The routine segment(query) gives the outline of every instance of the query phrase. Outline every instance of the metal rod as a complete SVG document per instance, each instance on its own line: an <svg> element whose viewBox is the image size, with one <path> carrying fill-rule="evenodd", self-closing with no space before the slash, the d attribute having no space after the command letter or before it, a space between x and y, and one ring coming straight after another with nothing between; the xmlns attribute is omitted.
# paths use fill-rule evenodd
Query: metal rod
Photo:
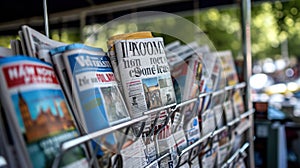
<svg viewBox="0 0 300 168"><path fill-rule="evenodd" d="M43 0L43 4L44 18L45 33L45 34L49 39L49 32L48 17L47 4L47 0Z"/></svg>
<svg viewBox="0 0 300 168"><path fill-rule="evenodd" d="M181 154L180 152L180 157L184 155L184 154L200 144L201 143L208 139L209 137L213 137L223 131L228 127L226 126L224 126L212 132L212 134L208 134L204 136L198 140L194 143L182 150Z"/></svg>
<svg viewBox="0 0 300 168"><path fill-rule="evenodd" d="M241 118L235 118L235 119L227 123L228 126L232 126L241 120L239 119Z"/></svg>
<svg viewBox="0 0 300 168"><path fill-rule="evenodd" d="M67 151L68 150L89 140L91 140L98 137L105 135L117 130L131 125L142 121L147 119L149 117L147 115L134 119L130 120L130 121L119 124L102 130L100 130L96 132L91 133L87 135L82 136L66 142L62 144L61 148L61 152Z"/></svg>
<svg viewBox="0 0 300 168"><path fill-rule="evenodd" d="M221 167L224 168L231 164L235 159L249 147L249 143L247 141L243 146L232 155Z"/></svg>
<svg viewBox="0 0 300 168"><path fill-rule="evenodd" d="M239 89L247 87L246 86L246 82L242 82L237 84L234 86L235 89Z"/></svg>
<svg viewBox="0 0 300 168"><path fill-rule="evenodd" d="M194 99L190 99L180 103L176 105L175 109L174 110L178 108L186 105L194 102L197 101L197 98L192 98Z"/></svg>
<svg viewBox="0 0 300 168"><path fill-rule="evenodd" d="M247 117L251 115L255 112L255 109L251 109L246 112L240 115L241 120L242 119Z"/></svg>
<svg viewBox="0 0 300 168"><path fill-rule="evenodd" d="M227 91L232 90L236 87L234 85L232 86L227 86L224 88L226 92Z"/></svg>
<svg viewBox="0 0 300 168"><path fill-rule="evenodd" d="M153 160L150 164L145 167L146 168L150 168L156 163L157 163L166 157L170 155L170 153L167 153L163 155L158 158L154 161Z"/></svg>
<svg viewBox="0 0 300 168"><path fill-rule="evenodd" d="M215 97L213 96L217 96L225 92L225 90L223 89L219 89L221 90L218 90L214 92L213 92L212 96Z"/></svg>
<svg viewBox="0 0 300 168"><path fill-rule="evenodd" d="M148 115L156 112L161 111L165 109L167 109L174 106L174 104L170 104L172 105L169 105L161 107L151 110L144 112L145 115Z"/></svg>

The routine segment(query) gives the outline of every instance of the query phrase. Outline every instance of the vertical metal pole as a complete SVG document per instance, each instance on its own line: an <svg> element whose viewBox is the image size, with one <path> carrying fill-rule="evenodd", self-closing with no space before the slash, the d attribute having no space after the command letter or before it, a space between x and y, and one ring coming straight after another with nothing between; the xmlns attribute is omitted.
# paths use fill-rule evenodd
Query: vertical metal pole
<svg viewBox="0 0 300 168"><path fill-rule="evenodd" d="M47 4L47 0L43 0L43 5L44 15L44 19L45 33L46 36L49 37L49 32L48 17Z"/></svg>
<svg viewBox="0 0 300 168"><path fill-rule="evenodd" d="M244 66L244 72L245 82L247 83L245 93L245 110L247 111L253 108L251 97L251 92L249 84L249 80L252 73L252 67L251 46L251 35L250 31L251 13L251 0L241 0L240 8L241 12L241 20L242 26L241 24L242 32L242 44L243 50ZM254 124L253 120L254 120L253 114L249 116L249 120L251 124L251 127L249 128L248 135L249 145L250 143L249 152L249 166L252 168L256 167L255 166L254 161L254 141L253 143L254 137Z"/></svg>
<svg viewBox="0 0 300 168"><path fill-rule="evenodd" d="M80 31L79 29L80 33L80 39L83 43L84 41L84 31L83 33L84 28L86 25L86 12L82 12L80 15Z"/></svg>

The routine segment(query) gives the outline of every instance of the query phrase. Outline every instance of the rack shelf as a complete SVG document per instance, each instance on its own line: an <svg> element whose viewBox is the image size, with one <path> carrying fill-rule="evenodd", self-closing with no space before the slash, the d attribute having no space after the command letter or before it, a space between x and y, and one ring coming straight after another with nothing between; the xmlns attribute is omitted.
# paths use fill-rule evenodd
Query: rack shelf
<svg viewBox="0 0 300 168"><path fill-rule="evenodd" d="M145 112L143 116L131 120L99 131L85 135L79 137L72 140L66 142L62 144L60 150L60 154L56 158L53 164L53 167L58 167L61 158L65 152L79 145L89 141L95 139L123 128L129 127L130 126L144 121L149 118L149 114L150 115L165 109L171 108L171 112L166 119L167 121L170 117L169 116L176 110L181 107L187 105L196 101L201 98L211 95L218 95L228 91L238 89L242 89L246 86L246 82L242 82L233 86L229 86L219 90L212 92L206 93L202 93L196 98L191 99L178 104L175 106L166 106L155 109ZM228 128L233 126L240 122L241 120L245 119L253 114L255 110L254 109L250 109L226 124L220 128L217 128L213 131L203 136L198 140L181 151L177 153L178 160L178 164L176 167L180 166L180 162L182 157L188 153L188 152L202 144L204 142L212 138ZM151 167L170 155L170 153L166 153L150 163L145 167ZM251 125L247 119L247 124L242 124L245 126L240 130L238 130L238 134L241 134L248 129L251 128ZM237 153L241 152L241 149L244 150L244 145L239 151L235 153L232 157L236 157ZM230 159L225 163L229 164ZM247 143L247 147L250 145Z"/></svg>
<svg viewBox="0 0 300 168"><path fill-rule="evenodd" d="M181 158L191 151L191 150L200 146L204 142L211 139L225 130L237 124L242 121L246 121L242 129L238 130L236 134L241 134L248 130L249 130L247 142L234 153L222 166L221 168L230 167L238 157L243 156L245 152L249 147L249 164L251 168L254 167L253 150L253 116L254 110L251 105L251 100L249 94L249 86L247 85L251 71L251 59L250 38L249 30L250 14L250 0L241 0L242 27L243 51L244 59L245 75L246 81L233 86L226 86L225 88L212 92L205 93L201 93L198 97L182 102L175 105L166 106L158 108L145 112L143 116L131 120L99 131L85 135L80 136L72 140L66 142L61 145L59 155L56 157L52 167L56 168L59 164L61 159L65 152L77 146L97 138L124 128L130 128L132 125L143 122L148 119L150 115L154 114L162 110L170 109L170 112L166 118L166 120L169 120L172 113L178 109L182 107L197 101L202 98L206 97L210 97L217 96L226 92L235 90L244 89L245 91L245 106L246 111L238 116L235 117L232 121L228 122L223 126L203 136L198 140L181 151L177 153L178 161L176 167L180 166L181 162ZM170 153L166 153L155 160L145 167L149 168L153 166L170 155ZM0 155L0 167L8 165L4 157ZM45 23L46 32L48 32L48 19L49 18L45 17ZM45 16L47 16L46 6L44 6ZM90 161L90 162L94 162L94 155Z"/></svg>
<svg viewBox="0 0 300 168"><path fill-rule="evenodd" d="M233 154L222 166L222 168L231 167L232 163L233 165L234 160L235 160L241 156L245 155L244 153L249 146L249 143L247 142Z"/></svg>
<svg viewBox="0 0 300 168"><path fill-rule="evenodd" d="M129 121L116 125L108 128L84 135L79 137L65 142L61 145L60 149L60 153L55 159L52 167L58 167L59 164L61 159L65 152L79 145L94 139L108 134L121 129L124 128L128 127L132 125L143 121L147 119L148 117L149 116L145 115L138 118L133 119Z"/></svg>

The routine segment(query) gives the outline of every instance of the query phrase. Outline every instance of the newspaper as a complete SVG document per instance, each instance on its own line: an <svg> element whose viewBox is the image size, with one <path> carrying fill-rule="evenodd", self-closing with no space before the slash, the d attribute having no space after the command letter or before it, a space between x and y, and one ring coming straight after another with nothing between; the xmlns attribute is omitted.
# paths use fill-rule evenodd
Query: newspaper
<svg viewBox="0 0 300 168"><path fill-rule="evenodd" d="M63 93L54 72L53 68L48 64L44 63L37 59L21 56L5 58L0 59L0 78L3 83L1 86L1 103L5 110L5 114L7 118L15 148L22 167L47 167L51 165L55 156L59 155L59 148L61 143L74 138L78 136L78 132L75 126ZM61 162L61 166L66 166L79 165L82 167L88 167L84 148L79 146L70 150L61 158L67 162Z"/></svg>
<svg viewBox="0 0 300 168"><path fill-rule="evenodd" d="M145 153L145 144L144 144L142 139L140 138L137 139L137 140L133 142L129 142L129 145L126 145L120 152L120 153L122 156L122 163L123 163L122 167L127 168L145 167L147 164ZM112 162L113 164L115 160L115 156L113 156L112 159L113 160ZM112 167L114 167L113 165Z"/></svg>
<svg viewBox="0 0 300 168"><path fill-rule="evenodd" d="M132 117L137 117L142 115L145 111L168 105L175 105L176 101L175 94L171 77L170 73L170 69L165 55L163 39L159 37L151 38L127 40L115 40L115 47L117 58L119 63L119 67L120 73L124 94L125 99L130 112L131 112Z"/></svg>
<svg viewBox="0 0 300 168"><path fill-rule="evenodd" d="M93 47L84 46L76 44L66 46L66 51L63 52L63 58L66 68L69 80L71 81L71 89L79 115L82 116L87 134L93 132L130 120L130 117L127 108L120 92L117 86L112 68L108 57L104 55L104 53ZM116 142L115 134L109 134L106 138L105 142L108 145L114 145Z"/></svg>
<svg viewBox="0 0 300 168"><path fill-rule="evenodd" d="M26 44L23 31L21 30L19 30L18 33L20 40L21 47L21 51L23 55L28 56L28 52L26 48Z"/></svg>
<svg viewBox="0 0 300 168"><path fill-rule="evenodd" d="M227 86L231 86L237 84L239 82L237 73L235 65L232 54L230 50L226 50L224 51L219 51L218 54L220 58L222 66L223 73L225 74L226 78L226 84Z"/></svg>
<svg viewBox="0 0 300 168"><path fill-rule="evenodd" d="M220 58L225 77L226 77L226 84L227 86L231 86L235 85L239 83L239 81L236 69L235 63L234 63L232 54L230 50L227 50L218 52ZM234 90L234 92L232 98L233 105L235 114L235 117L237 117L245 111L244 102L242 95L241 90Z"/></svg>
<svg viewBox="0 0 300 168"><path fill-rule="evenodd" d="M49 52L51 56L52 63L56 74L64 92L66 96L66 98L69 104L75 118L80 121L83 120L79 115L76 109L75 103L71 92L71 84L67 74L65 65L63 60L62 53L66 50L66 46L61 46L50 50ZM79 122L77 121L76 121L77 123ZM81 125L79 124L78 124L79 126Z"/></svg>
<svg viewBox="0 0 300 168"><path fill-rule="evenodd" d="M165 50L167 54L168 52L169 51L170 51L174 50L179 47L180 47L181 43L180 45L180 41L176 40L177 41L174 41L166 45L165 46Z"/></svg>
<svg viewBox="0 0 300 168"><path fill-rule="evenodd" d="M225 120L224 114L223 107L222 105L224 101L225 97L225 96L224 92L221 92L221 94L212 95L211 103L212 109L214 112L215 116L216 126L218 128L222 128L220 127L224 126L224 118Z"/></svg>
<svg viewBox="0 0 300 168"><path fill-rule="evenodd" d="M108 55L110 58L111 62L114 72L116 80L118 84L118 86L122 94L123 94L123 89L120 75L120 71L118 67L119 66L117 56L116 58L114 42L117 40L137 39L144 38L151 38L153 37L151 32L149 31L143 31L141 32L136 32L130 33L120 34L110 37L108 41L107 40L108 51Z"/></svg>
<svg viewBox="0 0 300 168"><path fill-rule="evenodd" d="M225 118L227 123L231 122L232 121L234 117L233 118L234 113L233 115L233 110L232 101L230 100L228 100L224 102L223 105Z"/></svg>
<svg viewBox="0 0 300 168"><path fill-rule="evenodd" d="M171 68L177 65L182 63L183 62L187 59L191 57L195 52L195 49L200 46L195 42L191 42L193 43L189 43L186 45L182 45L172 50L168 51L166 55L168 59L168 62Z"/></svg>
<svg viewBox="0 0 300 168"><path fill-rule="evenodd" d="M205 153L203 157L202 158L202 167L208 168L212 168L216 167L217 158L217 154L219 151L219 146L218 142L213 142L212 145L213 146L209 145L205 148Z"/></svg>
<svg viewBox="0 0 300 168"><path fill-rule="evenodd" d="M229 133L228 128L226 129L217 135L218 136L219 148L219 152L217 154L218 167L221 167L224 162L225 162L227 158L228 159L230 152L231 145L230 142L229 137L230 137Z"/></svg>
<svg viewBox="0 0 300 168"><path fill-rule="evenodd" d="M92 48L79 43L78 43L73 44L68 46L61 46L50 50L49 53L50 53L52 62L55 69L55 71L62 86L64 92L66 96L74 115L76 119L76 121L79 127L81 132L84 133L85 131L86 126L84 122L80 122L84 120L84 118L80 112L79 114L77 107L76 108L76 103L72 94L71 87L71 82L68 76L65 63L62 55L66 50L67 47L70 49L71 46L75 47L89 50L90 53L97 54L101 53L104 55L103 49L99 48Z"/></svg>
<svg viewBox="0 0 300 168"><path fill-rule="evenodd" d="M0 58L3 57L11 56L14 55L13 52L13 50L8 48L2 47L0 45Z"/></svg>
<svg viewBox="0 0 300 168"><path fill-rule="evenodd" d="M22 28L24 38L27 52L28 52L28 56L35 57L36 57L46 62L51 62L51 59L49 54L46 53L50 50L49 49L57 47L67 45L64 43L49 39L49 38L41 33L26 25L23 25ZM42 51L45 50L47 51Z"/></svg>
<svg viewBox="0 0 300 168"><path fill-rule="evenodd" d="M209 80L211 80L212 84L212 89L213 91L217 90L222 89L225 87L225 82L224 84L225 78L224 73L222 73L222 67L221 62L219 57L218 52L212 52L208 53L205 53L203 57L204 64L206 65L207 71L209 74Z"/></svg>
<svg viewBox="0 0 300 168"><path fill-rule="evenodd" d="M11 43L11 48L13 55L24 55L22 50L21 41L18 39L14 39L16 40L11 40L10 45Z"/></svg>
<svg viewBox="0 0 300 168"><path fill-rule="evenodd" d="M215 130L216 126L214 115L214 113L212 109L208 109L204 111L201 115L201 122L202 120L201 124L202 128L201 130L202 136L204 136L210 133Z"/></svg>
<svg viewBox="0 0 300 168"><path fill-rule="evenodd" d="M5 159L7 167L20 167L20 163L16 162L17 158L14 151L15 150L13 145L11 141L10 142L11 136L7 126L7 121L4 115L4 111L0 104L0 158L1 156ZM0 162L0 166L1 168L1 164Z"/></svg>

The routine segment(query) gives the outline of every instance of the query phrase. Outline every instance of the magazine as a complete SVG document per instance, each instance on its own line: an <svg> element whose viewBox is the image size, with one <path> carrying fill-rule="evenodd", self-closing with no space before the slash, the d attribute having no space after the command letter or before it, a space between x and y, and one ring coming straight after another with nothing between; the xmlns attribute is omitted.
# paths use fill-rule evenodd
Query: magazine
<svg viewBox="0 0 300 168"><path fill-rule="evenodd" d="M54 159L59 153L61 143L74 138L78 136L78 132L74 124L72 116L70 112L63 93L54 72L53 68L48 64L37 59L21 56L17 56L0 59L0 78L3 82L0 92L2 97L1 104L3 105L14 143L18 158L23 167L50 167ZM60 162L60 166L81 167L87 167L88 165L84 148L79 146L72 149L65 154Z"/></svg>
<svg viewBox="0 0 300 168"><path fill-rule="evenodd" d="M85 46L77 44L71 44L73 45L68 45L62 55L66 68L69 80L71 80L71 89L79 115L83 119L82 121L87 133L93 132L130 120L130 117L126 105L118 88L108 56L105 56L103 52L99 51L97 48ZM109 134L104 141L109 145L114 145L116 142L115 134Z"/></svg>
<svg viewBox="0 0 300 168"><path fill-rule="evenodd" d="M119 65L120 74L124 93L124 97L130 112L133 118L140 116L146 111L168 105L175 105L176 101L175 94L169 68L168 62L165 55L163 39L159 37L153 38L121 40L116 40L114 44Z"/></svg>

